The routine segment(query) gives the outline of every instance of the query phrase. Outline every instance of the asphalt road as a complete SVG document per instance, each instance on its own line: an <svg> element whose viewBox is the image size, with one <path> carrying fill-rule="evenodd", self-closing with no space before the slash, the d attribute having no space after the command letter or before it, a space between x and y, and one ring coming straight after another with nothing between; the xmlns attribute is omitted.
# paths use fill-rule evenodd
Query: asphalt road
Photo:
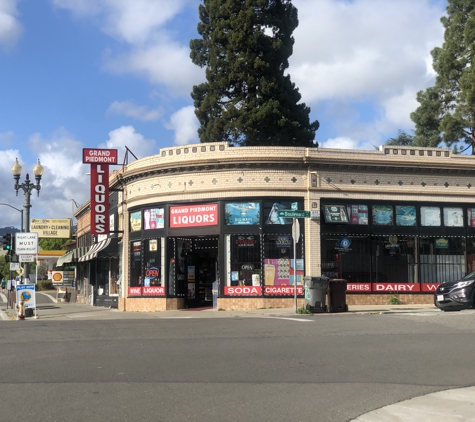
<svg viewBox="0 0 475 422"><path fill-rule="evenodd" d="M475 385L475 367L472 356L475 343L475 313L433 313L416 315L357 315L341 314L319 318L226 318L69 321L0 322L0 420L11 421L276 421L347 421L371 410L416 396L456 387Z"/></svg>

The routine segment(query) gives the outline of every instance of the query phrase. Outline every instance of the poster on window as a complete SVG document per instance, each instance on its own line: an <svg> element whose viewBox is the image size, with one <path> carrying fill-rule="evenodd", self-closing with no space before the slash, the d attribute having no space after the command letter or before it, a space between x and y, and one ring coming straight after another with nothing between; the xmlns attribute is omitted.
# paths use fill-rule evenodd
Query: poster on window
<svg viewBox="0 0 475 422"><path fill-rule="evenodd" d="M265 203L264 207L266 211L270 205L270 210L266 217L265 224L270 225L279 225L292 224L292 218L286 218L278 216L278 212L285 210L290 210L290 204L288 205L277 202L272 203Z"/></svg>
<svg viewBox="0 0 475 422"><path fill-rule="evenodd" d="M325 223L348 223L349 221L347 211L347 207L344 205L325 205L324 208Z"/></svg>
<svg viewBox="0 0 475 422"><path fill-rule="evenodd" d="M131 232L140 231L141 229L141 211L137 211L137 212L130 213L130 230Z"/></svg>
<svg viewBox="0 0 475 422"><path fill-rule="evenodd" d="M285 258L278 259L264 259L264 281L265 285L273 285L277 286L284 285L293 285L296 277L297 281L297 284L302 284L304 273L304 266L303 259L297 259L296 275L294 272L293 260Z"/></svg>
<svg viewBox="0 0 475 422"><path fill-rule="evenodd" d="M150 209L144 209L144 230L151 230L155 229L164 228L164 208L154 208Z"/></svg>
<svg viewBox="0 0 475 422"><path fill-rule="evenodd" d="M396 226L416 226L416 206L396 206Z"/></svg>
<svg viewBox="0 0 475 422"><path fill-rule="evenodd" d="M393 207L389 205L374 205L372 208L372 221L374 225L383 225L387 226L389 225L393 225Z"/></svg>
<svg viewBox="0 0 475 422"><path fill-rule="evenodd" d="M140 262L141 258L141 243L140 241L138 242L133 242L133 258L134 262Z"/></svg>
<svg viewBox="0 0 475 422"><path fill-rule="evenodd" d="M195 299L195 283L188 283L188 299Z"/></svg>
<svg viewBox="0 0 475 422"><path fill-rule="evenodd" d="M356 205L352 204L354 205L348 205L347 207L347 211L350 224L357 225L368 225L368 206L366 205Z"/></svg>
<svg viewBox="0 0 475 422"><path fill-rule="evenodd" d="M229 203L225 204L225 225L260 225L260 204L255 202L250 203Z"/></svg>
<svg viewBox="0 0 475 422"><path fill-rule="evenodd" d="M444 225L447 227L463 227L463 212L462 208L449 207L445 207L443 208L444 214Z"/></svg>
<svg viewBox="0 0 475 422"><path fill-rule="evenodd" d="M424 206L420 208L421 218L421 225L424 226L440 226L441 224L441 217L440 208L438 207L426 207Z"/></svg>

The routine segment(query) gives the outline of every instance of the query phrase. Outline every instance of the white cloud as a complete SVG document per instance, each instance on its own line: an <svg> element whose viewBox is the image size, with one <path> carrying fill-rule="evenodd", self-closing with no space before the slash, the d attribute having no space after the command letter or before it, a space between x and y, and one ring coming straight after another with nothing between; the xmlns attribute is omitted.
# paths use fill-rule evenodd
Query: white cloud
<svg viewBox="0 0 475 422"><path fill-rule="evenodd" d="M109 107L107 111L111 113L123 115L137 119L143 121L153 121L158 120L161 116L163 112L161 108L150 110L144 106L136 106L133 102L129 101L125 101L121 102L115 100Z"/></svg>
<svg viewBox="0 0 475 422"><path fill-rule="evenodd" d="M81 17L95 17L102 31L108 35L131 44L142 44L150 40L157 29L162 26L180 12L183 8L190 0L112 0L53 0L53 4L57 7L66 9Z"/></svg>
<svg viewBox="0 0 475 422"><path fill-rule="evenodd" d="M103 144L99 145L100 148L104 148L119 149L119 163L124 156L125 158L126 146L137 158L141 158L158 153L158 148L155 141L150 139L146 139L142 134L136 132L134 126L122 126L109 132L109 139ZM129 154L129 162L134 160L133 156Z"/></svg>
<svg viewBox="0 0 475 422"><path fill-rule="evenodd" d="M193 106L187 106L174 113L170 118L170 122L166 124L166 128L175 131L175 144L180 145L185 145L199 140L197 132L199 127L199 123L194 112L195 110Z"/></svg>
<svg viewBox="0 0 475 422"><path fill-rule="evenodd" d="M331 138L324 142L320 143L319 142L319 147L323 148L344 149L357 149L358 143L358 142L353 139L342 137L338 137L340 138Z"/></svg>
<svg viewBox="0 0 475 422"><path fill-rule="evenodd" d="M17 18L18 12L16 7L17 3L17 0L0 0L0 48L3 44L4 49L8 50L15 44L21 35L23 31L22 25L20 23Z"/></svg>

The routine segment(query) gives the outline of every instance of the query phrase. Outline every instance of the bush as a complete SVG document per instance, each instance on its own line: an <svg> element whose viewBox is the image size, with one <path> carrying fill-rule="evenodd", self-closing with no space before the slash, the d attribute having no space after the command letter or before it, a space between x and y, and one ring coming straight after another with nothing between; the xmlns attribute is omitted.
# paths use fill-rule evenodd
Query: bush
<svg viewBox="0 0 475 422"><path fill-rule="evenodd" d="M400 301L399 296L395 295L391 295L388 301L389 306L390 305L399 305L400 303Z"/></svg>
<svg viewBox="0 0 475 422"><path fill-rule="evenodd" d="M37 283L37 290L41 291L44 290L54 290L53 284L51 280L45 280Z"/></svg>
<svg viewBox="0 0 475 422"><path fill-rule="evenodd" d="M303 306L298 308L297 307L297 312L295 313L300 314L310 314L311 312Z"/></svg>

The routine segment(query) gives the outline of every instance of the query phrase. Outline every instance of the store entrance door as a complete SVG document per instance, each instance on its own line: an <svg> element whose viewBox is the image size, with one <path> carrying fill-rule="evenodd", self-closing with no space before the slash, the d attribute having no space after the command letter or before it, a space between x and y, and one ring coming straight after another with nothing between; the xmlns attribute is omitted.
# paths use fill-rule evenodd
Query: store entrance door
<svg viewBox="0 0 475 422"><path fill-rule="evenodd" d="M186 305L188 308L211 307L213 303L212 288L212 283L217 280L218 274L218 237L208 237L204 238L198 237L193 239L193 246L191 252L187 258L187 292Z"/></svg>

